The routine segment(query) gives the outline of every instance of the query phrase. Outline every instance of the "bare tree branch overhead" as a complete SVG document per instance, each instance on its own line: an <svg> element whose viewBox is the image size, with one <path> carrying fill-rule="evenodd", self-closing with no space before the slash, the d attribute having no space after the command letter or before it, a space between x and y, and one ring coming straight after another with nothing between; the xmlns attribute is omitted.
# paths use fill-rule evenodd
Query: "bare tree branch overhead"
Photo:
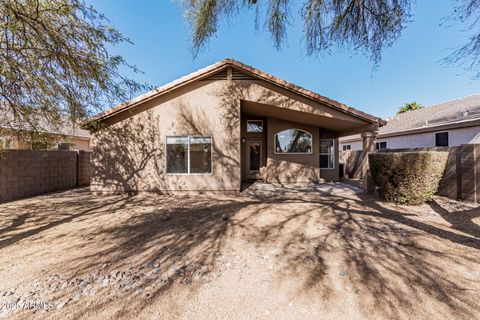
<svg viewBox="0 0 480 320"><path fill-rule="evenodd" d="M304 38L308 54L312 55L323 51L335 45L348 48L366 55L376 63L380 61L382 49L391 45L401 34L410 17L410 8L412 0L310 0L304 1L298 14L303 21ZM289 20L295 14L292 12L295 2L290 0L275 0L263 1L241 0L185 0L183 3L186 15L192 26L193 49L195 54L206 45L207 41L216 33L221 19L228 19L244 10L255 9L257 17L265 16L264 26L272 37L275 47L280 48L286 37Z"/></svg>
<svg viewBox="0 0 480 320"><path fill-rule="evenodd" d="M476 79L480 77L480 69L479 71L480 63L480 0L459 0L458 5L452 14L448 19L456 21L466 26L467 40L464 44L453 50L453 51L450 55L443 59L444 63L456 66L473 72Z"/></svg>
<svg viewBox="0 0 480 320"><path fill-rule="evenodd" d="M303 21L303 37L308 55L314 55L324 52L333 47L345 48L353 52L365 55L376 64L381 60L383 50L393 45L412 18L411 7L415 0L306 0L302 2L298 12L294 12L299 3L289 0L270 0L266 1L244 0L181 0L186 16L191 25L193 50L194 55L198 54L201 49L205 48L210 38L215 35L222 20L230 21L232 17L244 11L255 10L255 25L257 25L259 17L264 17L263 25L272 38L274 46L279 49L285 40L290 21L298 17ZM480 74L480 0L456 0L457 6L453 8L450 18L467 28L466 32L472 34L467 37L466 43L455 50L443 61L449 64L460 66L475 73L478 78Z"/></svg>
<svg viewBox="0 0 480 320"><path fill-rule="evenodd" d="M100 13L80 0L3 0L0 4L0 104L1 108L0 127L5 129L14 128L16 133L33 134L64 125L66 120L74 123L114 102L125 100L144 86L122 75L119 69L126 67L138 71L135 67L129 66L121 56L111 54L106 47L130 41L118 31L109 25L109 21Z"/></svg>

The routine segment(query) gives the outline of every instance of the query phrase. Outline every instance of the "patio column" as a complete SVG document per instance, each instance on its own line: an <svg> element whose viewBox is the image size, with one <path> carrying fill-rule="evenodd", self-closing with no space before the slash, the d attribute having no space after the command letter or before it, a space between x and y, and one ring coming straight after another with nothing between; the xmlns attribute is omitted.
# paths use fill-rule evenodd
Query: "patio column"
<svg viewBox="0 0 480 320"><path fill-rule="evenodd" d="M375 139L379 131L369 131L361 134L363 142L362 163L362 174L364 190L368 193L373 193L375 189L375 185L374 184L373 179L370 173L368 159L368 154L375 151Z"/></svg>

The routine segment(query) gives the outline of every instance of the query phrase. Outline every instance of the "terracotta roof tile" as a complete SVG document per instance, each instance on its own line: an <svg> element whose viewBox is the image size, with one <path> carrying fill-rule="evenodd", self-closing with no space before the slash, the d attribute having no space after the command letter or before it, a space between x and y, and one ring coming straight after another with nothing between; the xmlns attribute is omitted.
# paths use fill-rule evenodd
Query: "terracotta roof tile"
<svg viewBox="0 0 480 320"><path fill-rule="evenodd" d="M336 101L320 95L312 91L308 90L253 67L249 66L230 58L227 58L223 60L194 72L144 94L138 97L118 105L106 111L95 116L87 121L84 126L88 127L88 124L97 121L101 121L121 112L125 111L134 107L141 103L157 97L179 87L208 76L230 66L235 67L241 71L249 73L253 76L260 79L271 82L279 86L311 99L322 103L332 108L343 112L371 123L378 123L383 126L385 121Z"/></svg>

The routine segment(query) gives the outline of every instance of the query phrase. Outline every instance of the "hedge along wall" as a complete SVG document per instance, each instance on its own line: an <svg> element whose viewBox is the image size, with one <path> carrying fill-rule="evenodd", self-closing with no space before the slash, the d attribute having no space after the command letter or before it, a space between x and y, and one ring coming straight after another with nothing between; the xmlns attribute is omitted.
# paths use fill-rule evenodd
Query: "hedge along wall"
<svg viewBox="0 0 480 320"><path fill-rule="evenodd" d="M27 197L44 193L67 189L83 185L88 185L90 180L90 161L89 152L63 151L12 150L5 150L0 152L0 202L8 201Z"/></svg>
<svg viewBox="0 0 480 320"><path fill-rule="evenodd" d="M422 151L445 151L449 153L446 169L440 183L437 195L444 196L455 200L460 199L473 202L480 202L480 145L469 144L456 147L442 147L422 148L400 149L386 149L381 152L399 152ZM362 179L362 175L361 168L358 163L359 155L361 151L350 151L340 151L340 160L344 162L345 177L355 179Z"/></svg>
<svg viewBox="0 0 480 320"><path fill-rule="evenodd" d="M422 203L431 199L438 189L439 183L443 176L446 167L448 156L448 152L433 151L420 151L418 152L381 152L369 154L370 171L378 191L379 195L387 200L401 204L406 204L413 205Z"/></svg>

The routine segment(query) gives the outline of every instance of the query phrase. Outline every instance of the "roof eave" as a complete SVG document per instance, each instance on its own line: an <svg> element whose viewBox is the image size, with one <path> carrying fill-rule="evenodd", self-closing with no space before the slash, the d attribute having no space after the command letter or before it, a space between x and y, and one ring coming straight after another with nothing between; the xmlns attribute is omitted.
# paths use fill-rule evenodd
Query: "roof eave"
<svg viewBox="0 0 480 320"><path fill-rule="evenodd" d="M185 80L180 79L164 86L144 94L136 98L123 103L93 117L81 124L80 128L87 129L92 129L94 123L103 121L111 117L135 107L135 106L169 93L178 88L207 77L225 68L232 67L237 67L243 72L249 73L255 77L278 86L314 101L320 102L333 109L347 114L369 123L378 123L380 127L385 125L387 122L381 118L375 117L331 99L320 95L314 92L273 76L260 70L244 64L233 59L228 58L202 69L197 71L190 75L185 76Z"/></svg>

